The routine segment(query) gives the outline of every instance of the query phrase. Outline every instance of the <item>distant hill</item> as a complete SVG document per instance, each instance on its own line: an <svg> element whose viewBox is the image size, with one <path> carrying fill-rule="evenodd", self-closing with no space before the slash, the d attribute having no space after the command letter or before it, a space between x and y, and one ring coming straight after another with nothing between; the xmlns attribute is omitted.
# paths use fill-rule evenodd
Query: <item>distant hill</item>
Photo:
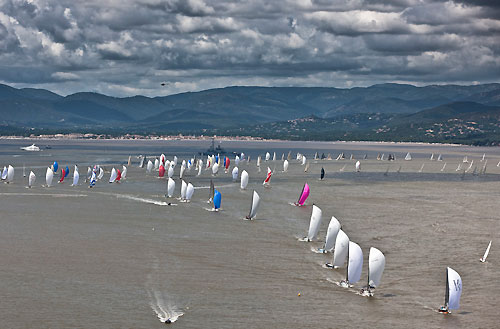
<svg viewBox="0 0 500 329"><path fill-rule="evenodd" d="M343 115L332 118L320 118L313 115L298 119L226 129L211 130L210 133L222 135L230 135L257 136L267 138L302 140L360 140L403 141L446 142L496 145L500 145L500 106L488 106L472 102L454 102L418 112L413 114L383 114L379 113Z"/></svg>
<svg viewBox="0 0 500 329"><path fill-rule="evenodd" d="M261 126L268 130L267 124L275 122L274 127L280 127L288 120L311 117L322 126L314 133L319 136L323 134L322 129L336 130L331 136L339 135L337 131L350 131L345 137L374 129L373 123L385 123L391 131L405 126L405 122L426 124L436 120L444 120L452 115L489 112L485 106L500 106L500 84L490 84L466 86L450 85L435 85L420 87L404 84L381 84L363 88L358 87L349 89L312 87L231 87L184 93L162 97L152 97L139 96L120 98L89 92L76 93L64 97L46 90L29 88L19 89L0 84L0 133L7 134L14 129L21 130L44 129L85 132L94 130L109 131L116 133L173 133L217 131L235 131ZM390 136L388 132L380 132L375 136Z"/></svg>

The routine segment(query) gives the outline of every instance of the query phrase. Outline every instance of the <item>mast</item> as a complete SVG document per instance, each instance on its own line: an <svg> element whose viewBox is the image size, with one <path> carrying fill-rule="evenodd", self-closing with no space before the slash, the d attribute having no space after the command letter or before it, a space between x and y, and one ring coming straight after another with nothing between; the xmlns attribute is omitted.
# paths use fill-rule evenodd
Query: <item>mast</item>
<svg viewBox="0 0 500 329"><path fill-rule="evenodd" d="M349 284L349 279L348 275L349 267L349 261L350 255L349 257L350 250L349 246L350 240L347 245L348 253L347 251L347 256L346 273L346 281L348 286Z"/></svg>
<svg viewBox="0 0 500 329"><path fill-rule="evenodd" d="M255 190L253 194L252 192L252 196L250 208L248 216L245 218L250 219L251 219L251 216L253 205L254 196Z"/></svg>
<svg viewBox="0 0 500 329"><path fill-rule="evenodd" d="M446 284L445 301L445 305L443 305L447 308L448 308L449 300L449 289L448 272L448 268L447 266L446 273Z"/></svg>

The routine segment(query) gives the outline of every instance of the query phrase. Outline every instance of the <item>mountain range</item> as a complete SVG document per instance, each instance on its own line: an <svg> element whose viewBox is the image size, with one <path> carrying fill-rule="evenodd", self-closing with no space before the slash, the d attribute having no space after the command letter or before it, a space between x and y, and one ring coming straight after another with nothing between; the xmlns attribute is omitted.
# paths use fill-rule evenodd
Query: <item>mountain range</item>
<svg viewBox="0 0 500 329"><path fill-rule="evenodd" d="M68 132L107 131L118 133L165 134L192 132L240 133L252 135L265 130L268 137L274 129L273 135L278 135L289 122L319 126L311 130L320 138L327 139L332 136L352 136L363 135L367 138L400 138L403 130L423 128L436 123L444 125L450 118L465 121L488 121L489 126L493 127L500 107L500 83L465 86L457 85L433 85L421 87L405 84L390 83L348 89L313 87L231 87L184 93L161 97L151 97L139 96L120 98L89 92L82 92L64 96L42 89L25 88L19 89L0 84L0 134L8 134L13 131L47 130ZM416 138L431 137L432 133L426 134L406 132L408 139ZM298 138L309 138L303 132ZM492 129L487 129L488 134L494 133ZM328 127L327 132L319 133Z"/></svg>

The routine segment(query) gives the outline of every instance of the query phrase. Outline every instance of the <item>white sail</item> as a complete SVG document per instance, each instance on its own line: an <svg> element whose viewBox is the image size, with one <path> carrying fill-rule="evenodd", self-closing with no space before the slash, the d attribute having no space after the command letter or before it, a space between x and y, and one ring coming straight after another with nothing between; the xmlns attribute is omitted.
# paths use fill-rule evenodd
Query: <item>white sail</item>
<svg viewBox="0 0 500 329"><path fill-rule="evenodd" d="M442 156L442 154L439 154L437 160L438 161L443 161Z"/></svg>
<svg viewBox="0 0 500 329"><path fill-rule="evenodd" d="M186 167L186 165L184 161L183 161L180 168L180 178L181 180L184 176L183 177Z"/></svg>
<svg viewBox="0 0 500 329"><path fill-rule="evenodd" d="M167 189L167 193L168 197L172 197L174 193L175 187L175 182L172 178L168 178Z"/></svg>
<svg viewBox="0 0 500 329"><path fill-rule="evenodd" d="M232 171L232 177L233 181L236 181L238 177L239 171L238 167L235 166Z"/></svg>
<svg viewBox="0 0 500 329"><path fill-rule="evenodd" d="M248 219L252 219L255 217L260 204L260 197L256 191L253 191L252 201L251 208L249 214L246 218Z"/></svg>
<svg viewBox="0 0 500 329"><path fill-rule="evenodd" d="M126 179L127 173L127 168L124 164L122 167L122 172L121 177L122 181L124 179Z"/></svg>
<svg viewBox="0 0 500 329"><path fill-rule="evenodd" d="M307 160L308 159L304 156L302 156L302 165L305 165Z"/></svg>
<svg viewBox="0 0 500 329"><path fill-rule="evenodd" d="M175 168L176 164L177 166L178 160L177 156L174 156L173 161L173 165Z"/></svg>
<svg viewBox="0 0 500 329"><path fill-rule="evenodd" d="M35 182L36 178L36 176L33 171L30 171L28 182L28 186L31 188Z"/></svg>
<svg viewBox="0 0 500 329"><path fill-rule="evenodd" d="M440 171L443 172L444 171L446 166L446 161Z"/></svg>
<svg viewBox="0 0 500 329"><path fill-rule="evenodd" d="M431 155L430 160L433 161L434 159L434 153L431 153Z"/></svg>
<svg viewBox="0 0 500 329"><path fill-rule="evenodd" d="M115 168L112 168L109 180L109 183L113 183L116 179L117 177L117 173Z"/></svg>
<svg viewBox="0 0 500 329"><path fill-rule="evenodd" d="M287 172L289 165L289 164L288 160L284 160L283 165L283 171L286 172Z"/></svg>
<svg viewBox="0 0 500 329"><path fill-rule="evenodd" d="M408 152L405 157L404 159L407 161L413 160L412 159L411 154Z"/></svg>
<svg viewBox="0 0 500 329"><path fill-rule="evenodd" d="M481 262L485 262L487 257L489 253L492 242L491 239L486 250L483 256L480 260Z"/></svg>
<svg viewBox="0 0 500 329"><path fill-rule="evenodd" d="M180 195L181 200L187 199L186 198L187 185L186 182L184 180L181 180L181 197Z"/></svg>
<svg viewBox="0 0 500 329"><path fill-rule="evenodd" d="M348 253L349 239L347 235L340 229L336 238L335 247L333 257L333 266L335 267L339 267L343 265L346 259Z"/></svg>
<svg viewBox="0 0 500 329"><path fill-rule="evenodd" d="M1 177L2 180L6 180L7 179L8 171L7 167L5 166L4 166Z"/></svg>
<svg viewBox="0 0 500 329"><path fill-rule="evenodd" d="M270 159L270 153L268 152L266 152L265 159L265 161L269 161Z"/></svg>
<svg viewBox="0 0 500 329"><path fill-rule="evenodd" d="M79 173L77 168L76 165L73 173L73 182L72 186L74 186L78 185L79 177Z"/></svg>
<svg viewBox="0 0 500 329"><path fill-rule="evenodd" d="M257 158L257 161L256 166L259 167L260 167L261 163L261 158L260 154Z"/></svg>
<svg viewBox="0 0 500 329"><path fill-rule="evenodd" d="M240 161L240 157L237 155L236 154L235 159L234 161L236 166L238 166L238 165Z"/></svg>
<svg viewBox="0 0 500 329"><path fill-rule="evenodd" d="M358 160L355 165L355 168L356 172L360 172L361 170L361 164L359 160Z"/></svg>
<svg viewBox="0 0 500 329"><path fill-rule="evenodd" d="M153 168L153 164L151 160L148 160L148 162L146 168L147 172L151 172Z"/></svg>
<svg viewBox="0 0 500 329"><path fill-rule="evenodd" d="M167 174L168 178L172 178L174 173L173 165L170 165L168 169L168 170Z"/></svg>
<svg viewBox="0 0 500 329"><path fill-rule="evenodd" d="M194 186L190 183L188 183L186 190L186 197L185 197L187 201L190 201L193 195L194 191Z"/></svg>
<svg viewBox="0 0 500 329"><path fill-rule="evenodd" d="M7 182L11 183L13 181L14 177L14 167L11 165L8 166L7 175Z"/></svg>
<svg viewBox="0 0 500 329"><path fill-rule="evenodd" d="M333 250L334 247L336 242L337 236L341 226L339 221L333 216L332 215L330 222L328 226L327 231L324 248L325 251L329 251Z"/></svg>
<svg viewBox="0 0 500 329"><path fill-rule="evenodd" d="M198 171L197 176L200 176L201 174L201 173L203 166L203 160L200 159L198 163Z"/></svg>
<svg viewBox="0 0 500 329"><path fill-rule="evenodd" d="M369 268L368 285L372 287L379 287L381 279L385 266L385 257L381 251L376 248L372 247L371 246L369 254Z"/></svg>
<svg viewBox="0 0 500 329"><path fill-rule="evenodd" d="M218 163L214 163L212 167L212 173L213 175L217 175L219 169L219 165Z"/></svg>
<svg viewBox="0 0 500 329"><path fill-rule="evenodd" d="M103 178L104 174L104 170L100 167L99 168L99 174L97 178L98 180L99 178L99 180Z"/></svg>
<svg viewBox="0 0 500 329"><path fill-rule="evenodd" d="M273 156L272 160L275 161L276 161L276 152L273 152Z"/></svg>
<svg viewBox="0 0 500 329"><path fill-rule="evenodd" d="M459 309L459 305L462 289L462 281L460 275L456 271L449 267L447 267L447 285L448 297L446 303L448 305L448 309L453 310Z"/></svg>
<svg viewBox="0 0 500 329"><path fill-rule="evenodd" d="M249 177L248 172L247 174L246 170L243 170L241 174L241 176L240 185L241 189L246 189L247 185L248 185Z"/></svg>
<svg viewBox="0 0 500 329"><path fill-rule="evenodd" d="M311 215L309 228L307 238L310 241L314 240L316 237L318 233L321 224L322 216L322 212L320 208L315 205L313 205L312 213Z"/></svg>
<svg viewBox="0 0 500 329"><path fill-rule="evenodd" d="M159 169L160 162L158 158L155 158L154 167L154 169Z"/></svg>
<svg viewBox="0 0 500 329"><path fill-rule="evenodd" d="M46 173L46 186L49 187L52 185L53 176L53 172L51 168L49 167L48 166Z"/></svg>
<svg viewBox="0 0 500 329"><path fill-rule="evenodd" d="M361 249L359 245L349 240L348 257L347 280L350 285L354 284L360 280L361 276L363 260L363 254Z"/></svg>

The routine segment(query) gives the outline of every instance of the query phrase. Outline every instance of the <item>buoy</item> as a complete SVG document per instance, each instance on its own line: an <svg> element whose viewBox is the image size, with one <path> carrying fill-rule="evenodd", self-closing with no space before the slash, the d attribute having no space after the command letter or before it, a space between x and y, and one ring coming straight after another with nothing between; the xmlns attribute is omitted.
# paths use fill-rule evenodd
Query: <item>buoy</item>
<svg viewBox="0 0 500 329"><path fill-rule="evenodd" d="M298 297L302 296L301 295L300 291L298 294Z"/></svg>

